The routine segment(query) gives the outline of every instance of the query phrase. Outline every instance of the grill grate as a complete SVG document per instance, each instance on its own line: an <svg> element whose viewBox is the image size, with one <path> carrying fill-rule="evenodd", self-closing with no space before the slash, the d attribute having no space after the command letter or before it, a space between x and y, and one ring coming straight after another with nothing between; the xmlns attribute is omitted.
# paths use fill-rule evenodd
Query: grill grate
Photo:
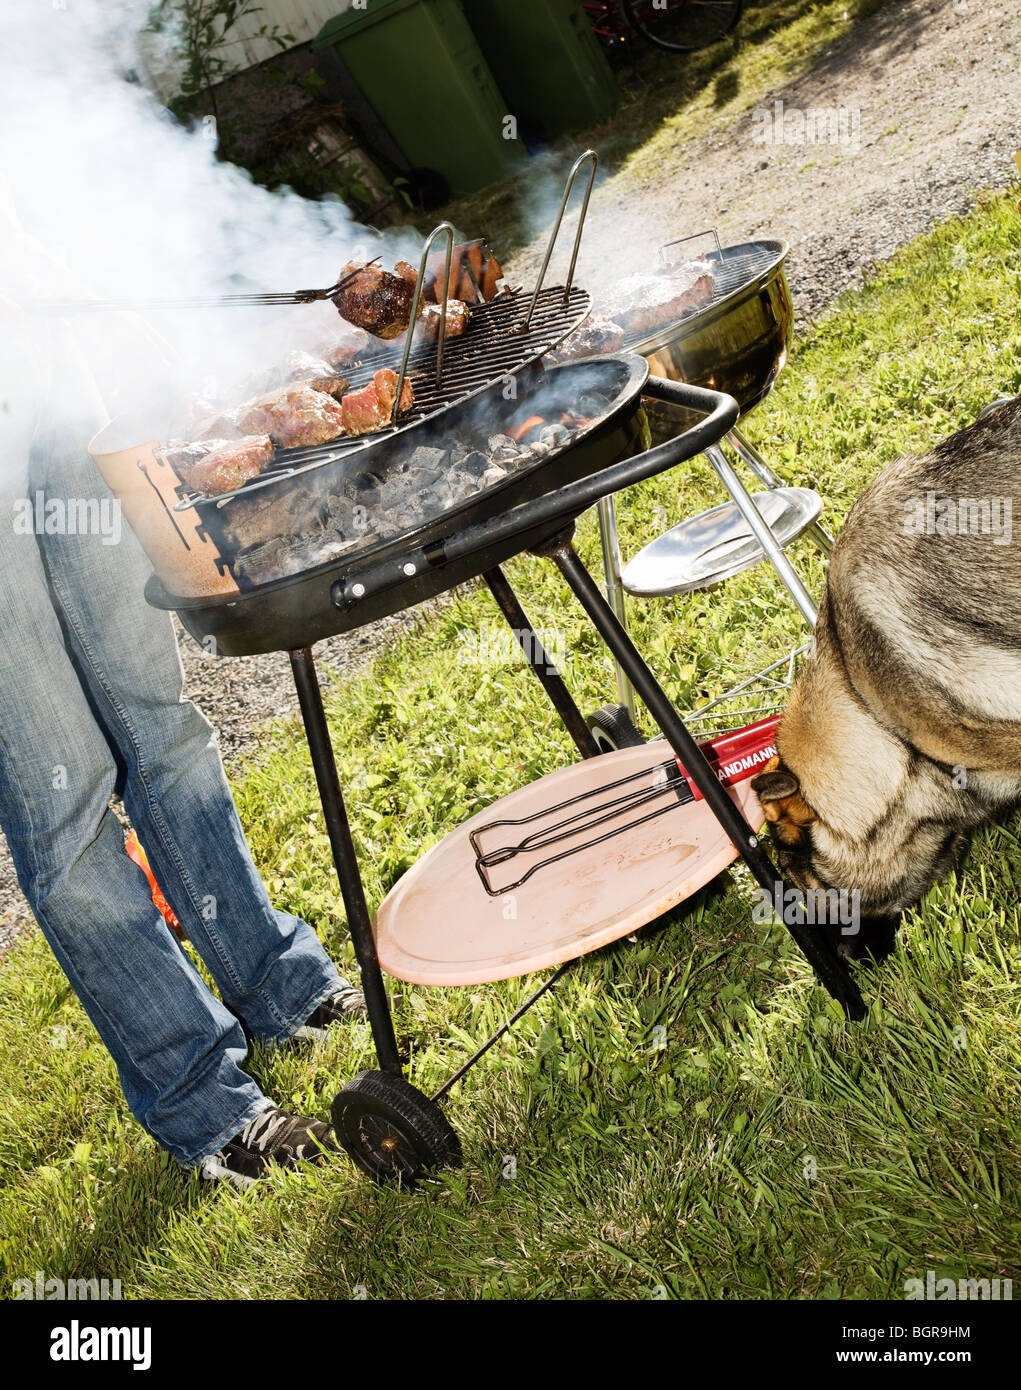
<svg viewBox="0 0 1021 1390"><path fill-rule="evenodd" d="M233 498L363 451L487 390L495 383L524 369L558 345L588 315L591 299L585 291L572 287L565 295L564 287L552 287L540 291L528 329L522 329L532 299L519 289L474 308L464 334L445 341L442 384L436 382L436 345L431 343L411 351L407 373L415 391L415 404L397 426L384 427L370 434L307 448L278 450L272 464L240 488L209 498L189 492L174 508L178 511L205 505L223 506ZM400 365L397 349L378 352L341 370L353 391L368 384L377 370Z"/></svg>
<svg viewBox="0 0 1021 1390"><path fill-rule="evenodd" d="M645 329L628 335L624 343L624 350L637 352L641 355L661 347L665 341L672 339L681 325L692 326L700 316L713 309L728 297L772 270L786 256L786 247L775 240L742 244L712 251L702 257L714 266L714 290L710 299L694 307L677 319L652 331Z"/></svg>

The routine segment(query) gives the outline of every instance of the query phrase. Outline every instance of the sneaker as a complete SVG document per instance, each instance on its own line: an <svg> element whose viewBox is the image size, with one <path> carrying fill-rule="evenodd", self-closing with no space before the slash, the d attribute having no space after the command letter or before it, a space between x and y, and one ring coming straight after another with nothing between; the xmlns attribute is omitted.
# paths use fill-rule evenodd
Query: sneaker
<svg viewBox="0 0 1021 1390"><path fill-rule="evenodd" d="M294 1039L322 1039L331 1025L340 1022L347 1022L365 1017L367 1012L364 994L360 989L345 982L317 1007L302 1026L292 1035Z"/></svg>
<svg viewBox="0 0 1021 1390"><path fill-rule="evenodd" d="M199 1169L200 1177L207 1182L225 1178L244 1190L268 1175L271 1163L294 1169L304 1162L322 1163L328 1153L341 1152L329 1125L323 1122L293 1115L273 1106L260 1113L216 1153L202 1160Z"/></svg>

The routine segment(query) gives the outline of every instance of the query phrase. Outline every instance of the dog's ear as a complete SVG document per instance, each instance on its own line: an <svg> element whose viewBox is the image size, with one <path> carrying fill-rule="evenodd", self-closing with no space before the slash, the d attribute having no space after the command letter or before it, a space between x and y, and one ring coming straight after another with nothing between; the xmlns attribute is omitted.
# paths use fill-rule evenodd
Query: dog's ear
<svg viewBox="0 0 1021 1390"><path fill-rule="evenodd" d="M805 836L805 828L816 819L815 812L801 795L798 780L790 770L783 767L779 757L773 757L762 772L751 780L751 784L762 806L767 820L775 830L777 836L784 845L793 846L800 844Z"/></svg>

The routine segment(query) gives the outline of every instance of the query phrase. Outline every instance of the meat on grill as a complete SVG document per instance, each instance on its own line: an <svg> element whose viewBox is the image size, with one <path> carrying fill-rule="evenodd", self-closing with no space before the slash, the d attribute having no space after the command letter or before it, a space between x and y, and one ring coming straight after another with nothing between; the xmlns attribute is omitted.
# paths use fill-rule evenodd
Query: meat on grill
<svg viewBox="0 0 1021 1390"><path fill-rule="evenodd" d="M385 422L386 416L374 387L372 383L359 390L348 394L341 402L345 434L358 435L372 431Z"/></svg>
<svg viewBox="0 0 1021 1390"><path fill-rule="evenodd" d="M443 306L436 304L429 304L424 309L416 328L416 339L432 343L438 339ZM467 304L455 299L448 302L446 317L446 339L462 335L467 327L471 312Z"/></svg>
<svg viewBox="0 0 1021 1390"><path fill-rule="evenodd" d="M399 377L397 372L387 367L374 373L373 385L388 417L396 399ZM398 414L404 414L414 402L414 392L411 382L406 379L403 385Z"/></svg>
<svg viewBox="0 0 1021 1390"><path fill-rule="evenodd" d="M163 452L163 460L171 465L183 482L190 483L191 474L196 465L202 462L215 450L227 447L232 441L221 439L189 443L172 442Z"/></svg>
<svg viewBox="0 0 1021 1390"><path fill-rule="evenodd" d="M614 320L629 333L649 331L677 320L692 309L712 298L714 287L713 269L706 261L696 261L668 268L658 274L636 274L619 281L605 298L605 303Z"/></svg>
<svg viewBox="0 0 1021 1390"><path fill-rule="evenodd" d="M597 315L591 318L571 333L557 351L551 355L556 362L563 362L588 357L596 354L617 352L623 345L626 337L624 328L617 322L606 317Z"/></svg>
<svg viewBox="0 0 1021 1390"><path fill-rule="evenodd" d="M503 276L503 269L492 252L488 252L488 259L485 260L481 285L484 300L488 302L495 298L499 290L499 283Z"/></svg>
<svg viewBox="0 0 1021 1390"><path fill-rule="evenodd" d="M237 409L224 409L199 421L192 430L188 431L196 440L207 441L239 440L245 433L239 426Z"/></svg>
<svg viewBox="0 0 1021 1390"><path fill-rule="evenodd" d="M370 339L368 334L358 329L354 329L339 337L334 336L320 344L316 350L316 355L334 368L342 368L360 359L370 350Z"/></svg>
<svg viewBox="0 0 1021 1390"><path fill-rule="evenodd" d="M409 326L415 291L416 274L407 263L400 263L413 274L410 280L402 273L393 274L379 267L350 262L341 271L340 280L351 277L350 282L335 297L334 302L342 318L378 338L389 339L399 336Z"/></svg>
<svg viewBox="0 0 1021 1390"><path fill-rule="evenodd" d="M307 384L315 390L330 395L339 400L347 390L349 384L347 380L334 371L330 363L305 351L295 350L288 354L284 366L287 383Z"/></svg>
<svg viewBox="0 0 1021 1390"><path fill-rule="evenodd" d="M198 493L208 496L218 495L238 488L262 471L273 459L275 452L274 445L267 434L248 435L237 441L222 442L186 469L185 481ZM181 465L175 461L175 465L181 472Z"/></svg>
<svg viewBox="0 0 1021 1390"><path fill-rule="evenodd" d="M491 301L498 292L498 285L503 276L503 269L484 240L477 240L456 245L453 250L447 296L449 300L458 299L470 305ZM444 251L429 259L426 295L439 304L443 298L443 278L447 257Z"/></svg>
<svg viewBox="0 0 1021 1390"><path fill-rule="evenodd" d="M346 395L341 402L345 434L358 435L370 432L389 422L396 395L398 374L389 368L376 371L372 383L359 390ZM414 393L410 382L405 380L400 406L400 413L407 411L414 402Z"/></svg>
<svg viewBox="0 0 1021 1390"><path fill-rule="evenodd" d="M241 407L239 413L239 425L246 434L266 434L277 445L284 448L307 447L329 442L344 432L341 405L331 396L302 383L281 388Z"/></svg>

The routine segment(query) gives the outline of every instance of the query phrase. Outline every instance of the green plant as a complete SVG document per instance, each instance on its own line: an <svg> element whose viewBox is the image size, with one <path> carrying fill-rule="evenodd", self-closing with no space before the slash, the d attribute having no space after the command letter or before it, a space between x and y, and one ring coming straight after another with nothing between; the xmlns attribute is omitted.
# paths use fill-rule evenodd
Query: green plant
<svg viewBox="0 0 1021 1390"><path fill-rule="evenodd" d="M157 0L149 13L148 31L168 36L173 54L182 62L181 91L173 105L177 112L191 109L198 97L207 103L219 128L220 117L215 87L242 69L230 52L245 40L231 35L241 21L262 13L262 7L251 0ZM264 24L244 38L260 38L283 50L296 42L295 37L277 25Z"/></svg>

